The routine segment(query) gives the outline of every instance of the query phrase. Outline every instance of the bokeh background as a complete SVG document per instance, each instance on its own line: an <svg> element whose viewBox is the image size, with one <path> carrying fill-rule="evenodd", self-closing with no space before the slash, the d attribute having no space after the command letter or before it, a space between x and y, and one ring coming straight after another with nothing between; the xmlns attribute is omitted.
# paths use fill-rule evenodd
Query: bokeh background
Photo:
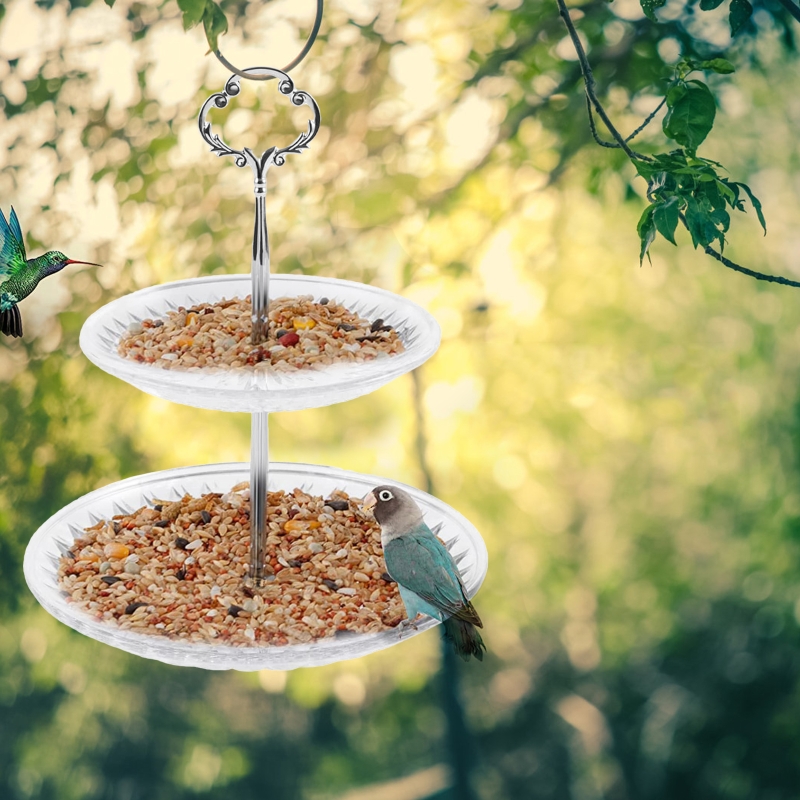
<svg viewBox="0 0 800 800"><path fill-rule="evenodd" d="M318 44L294 75L321 104L324 125L311 150L272 172L267 203L275 269L363 280L409 296L433 312L444 330L441 351L420 371L352 403L272 417L272 456L373 473L433 489L479 527L490 550L490 572L476 602L486 624L487 660L459 668L461 705L468 730L458 733L479 799L796 799L800 782L800 391L800 293L733 274L689 246L657 243L651 264L639 265L635 227L645 186L616 154L591 144L575 55L550 0L330 0ZM210 154L195 129L198 106L227 79L198 30L184 33L174 1L10 0L0 23L0 205L19 212L30 254L55 247L106 266L49 277L21 307L28 335L0 346L0 797L64 800L215 799L392 800L468 797L453 770L453 718L436 630L366 659L291 673L208 673L140 660L86 639L48 617L29 595L20 570L25 544L38 525L70 501L104 484L149 470L249 458L247 415L206 412L151 399L89 365L77 346L80 325L103 302L156 282L250 269L251 175ZM679 55L727 53L739 67L735 76L710 78L720 103L719 122L701 153L721 161L763 199L769 230L764 239L752 213L735 218L728 255L756 269L800 277L800 75L793 22L778 2L758 0L752 22L731 48L724 7L707 13L670 0L654 26L635 0L590 0L576 14L609 108L622 129L631 130L657 102L656 89ZM282 65L295 54L314 14L311 0L224 3L232 24L222 49L235 63ZM295 125L272 85L248 88L216 121L234 146L271 144ZM657 123L639 148L664 145Z"/></svg>

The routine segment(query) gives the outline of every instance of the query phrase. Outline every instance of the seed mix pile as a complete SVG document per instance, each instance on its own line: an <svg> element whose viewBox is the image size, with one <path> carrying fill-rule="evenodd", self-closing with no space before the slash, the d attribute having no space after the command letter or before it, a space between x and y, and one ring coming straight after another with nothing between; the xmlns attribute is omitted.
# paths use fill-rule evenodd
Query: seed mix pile
<svg viewBox="0 0 800 800"><path fill-rule="evenodd" d="M195 370L211 367L227 369L247 367L285 371L307 368L320 368L339 362L361 362L388 357L404 352L404 346L397 332L382 319L369 321L326 298L315 301L308 296L277 298L269 303L269 329L266 341L255 348L252 344L251 297L227 299L213 304L202 303L189 309L170 310L164 319L147 319L130 324L120 341L117 351L124 357L163 368Z"/></svg>
<svg viewBox="0 0 800 800"><path fill-rule="evenodd" d="M385 571L378 524L360 514L355 501L339 490L326 499L300 491L268 493L267 583L257 588L247 584L250 547L249 488L244 482L225 494L211 493L195 498L188 495L176 502L163 502L95 524L84 532L60 560L57 580L70 601L97 619L138 633L159 634L182 640L237 645L282 645L309 642L343 632L377 632L395 627L407 616L396 585Z"/></svg>

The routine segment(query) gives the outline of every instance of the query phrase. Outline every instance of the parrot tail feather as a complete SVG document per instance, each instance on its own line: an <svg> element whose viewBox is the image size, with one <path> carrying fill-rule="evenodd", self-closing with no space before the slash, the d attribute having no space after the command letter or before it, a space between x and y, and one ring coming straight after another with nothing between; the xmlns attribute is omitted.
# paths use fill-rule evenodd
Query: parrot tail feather
<svg viewBox="0 0 800 800"><path fill-rule="evenodd" d="M22 336L22 322L19 307L15 304L6 310L0 313L0 333L13 337L18 338Z"/></svg>
<svg viewBox="0 0 800 800"><path fill-rule="evenodd" d="M451 617L444 621L444 638L452 644L455 651L464 661L468 661L472 655L479 660L483 661L483 653L486 648L481 636L474 624L456 617Z"/></svg>

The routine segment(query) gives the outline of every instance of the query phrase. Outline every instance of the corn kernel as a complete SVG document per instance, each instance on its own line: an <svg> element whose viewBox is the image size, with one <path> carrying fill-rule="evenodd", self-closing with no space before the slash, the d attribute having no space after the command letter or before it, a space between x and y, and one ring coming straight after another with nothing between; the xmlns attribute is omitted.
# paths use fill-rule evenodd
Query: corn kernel
<svg viewBox="0 0 800 800"><path fill-rule="evenodd" d="M316 322L312 319L294 318L292 324L295 330L309 330L316 326Z"/></svg>
<svg viewBox="0 0 800 800"><path fill-rule="evenodd" d="M104 552L107 558L122 559L129 555L130 551L128 547L120 543L109 543L104 548Z"/></svg>
<svg viewBox="0 0 800 800"><path fill-rule="evenodd" d="M89 548L87 547L80 552L78 560L83 561L96 562L100 561L99 555Z"/></svg>
<svg viewBox="0 0 800 800"><path fill-rule="evenodd" d="M315 529L320 527L321 523L315 520L302 520L294 519L288 521L285 525L285 531L290 532L295 532L308 529Z"/></svg>
<svg viewBox="0 0 800 800"><path fill-rule="evenodd" d="M194 312L189 312L186 316L185 321L185 325L190 326L194 324L197 320L197 314Z"/></svg>
<svg viewBox="0 0 800 800"><path fill-rule="evenodd" d="M181 337L176 340L179 347L187 347L193 344L194 339L190 337Z"/></svg>

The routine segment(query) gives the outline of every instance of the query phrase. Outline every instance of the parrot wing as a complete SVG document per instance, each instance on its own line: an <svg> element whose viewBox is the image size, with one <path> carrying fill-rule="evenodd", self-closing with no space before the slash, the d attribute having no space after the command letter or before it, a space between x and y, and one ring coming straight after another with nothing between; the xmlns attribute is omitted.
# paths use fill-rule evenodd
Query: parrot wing
<svg viewBox="0 0 800 800"><path fill-rule="evenodd" d="M459 618L482 628L482 622L466 595L455 563L444 545L423 525L389 542L384 553L388 572L401 586L413 592L448 616Z"/></svg>
<svg viewBox="0 0 800 800"><path fill-rule="evenodd" d="M12 207L9 225L0 209L0 277L10 277L18 273L26 265L26 254L20 226L16 213Z"/></svg>

